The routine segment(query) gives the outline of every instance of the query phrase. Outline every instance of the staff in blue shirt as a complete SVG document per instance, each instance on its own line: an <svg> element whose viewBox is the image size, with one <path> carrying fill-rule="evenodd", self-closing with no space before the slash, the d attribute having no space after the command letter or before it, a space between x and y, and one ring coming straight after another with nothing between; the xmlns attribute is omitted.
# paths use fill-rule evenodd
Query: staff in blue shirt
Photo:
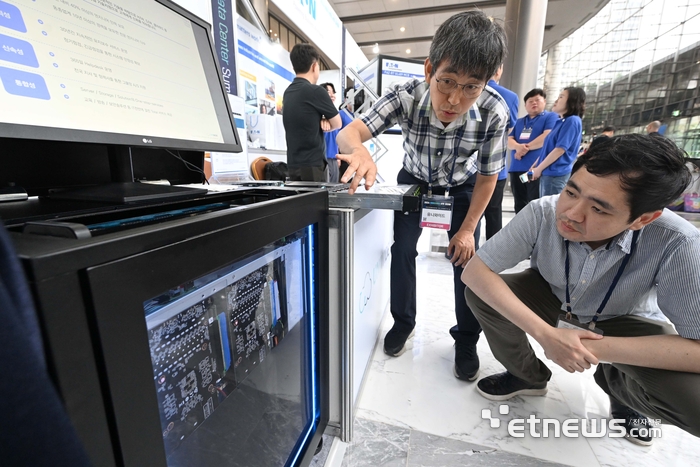
<svg viewBox="0 0 700 467"><path fill-rule="evenodd" d="M572 168L578 154L582 135L582 124L581 119L585 111L585 91L578 87L567 87L560 94L554 104L552 111L560 115L561 119L557 123L545 142L546 158L533 168L533 180L540 179L540 196L559 194L566 184L570 176Z"/></svg>
<svg viewBox="0 0 700 467"><path fill-rule="evenodd" d="M485 227L487 240L497 233L502 227L502 205L504 190L507 180L507 167L504 166L498 176L496 186L489 202L484 212ZM496 73L487 84L497 92L505 101L509 110L509 121L507 127L507 131L511 131L517 119L519 100L517 94L498 84L503 71L503 65L501 65ZM506 158L508 149L504 147L504 159Z"/></svg>
<svg viewBox="0 0 700 467"><path fill-rule="evenodd" d="M508 148L512 150L509 169L512 193L513 191L515 213L520 212L529 202L539 198L539 180L532 180L524 183L519 177L529 172L531 168L544 158L547 154L544 149L545 139L554 127L559 118L556 113L545 111L546 101L546 94L542 89L536 88L528 92L524 97L527 115L517 120L513 130L509 136Z"/></svg>
<svg viewBox="0 0 700 467"><path fill-rule="evenodd" d="M339 165L336 156L339 152L336 138L340 130L352 122L353 118L346 109L342 109L338 112L341 118L342 124L341 128L334 130L324 132L325 147L328 166L328 182L333 183L339 183ZM332 101L335 103L335 88L332 82L322 83L320 86L326 89Z"/></svg>

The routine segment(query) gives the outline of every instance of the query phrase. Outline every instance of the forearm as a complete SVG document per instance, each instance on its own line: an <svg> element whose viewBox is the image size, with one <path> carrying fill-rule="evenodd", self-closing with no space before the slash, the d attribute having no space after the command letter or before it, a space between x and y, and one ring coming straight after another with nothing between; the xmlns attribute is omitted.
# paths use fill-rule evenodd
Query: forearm
<svg viewBox="0 0 700 467"><path fill-rule="evenodd" d="M330 124L331 128L331 131L341 129L342 127L342 120L340 116L340 114L339 114L334 117L328 120Z"/></svg>
<svg viewBox="0 0 700 467"><path fill-rule="evenodd" d="M544 160L540 162L537 166L540 170L544 170L558 160L565 152L565 150L561 148L555 148L550 152Z"/></svg>
<svg viewBox="0 0 700 467"><path fill-rule="evenodd" d="M522 330L536 338L546 332L546 327L551 327L523 303L511 290L498 274L494 273L476 254L466 266L461 277L466 286L486 303Z"/></svg>
<svg viewBox="0 0 700 467"><path fill-rule="evenodd" d="M677 335L653 335L651 336L627 337L605 337L599 340L583 340L584 345L601 361L668 370L695 373L700 373L700 341L687 339Z"/></svg>
<svg viewBox="0 0 700 467"><path fill-rule="evenodd" d="M513 150L517 150L521 146L520 143L517 142L514 137L509 137L508 140L508 149Z"/></svg>
<svg viewBox="0 0 700 467"><path fill-rule="evenodd" d="M531 150L538 149L542 148L544 144L546 136L550 132L546 131L548 132L544 133L533 140L532 142L528 143L528 145Z"/></svg>
<svg viewBox="0 0 700 467"><path fill-rule="evenodd" d="M369 130L361 120L356 119L340 131L337 136L336 139L340 152L344 154L349 154L362 147L362 142L369 140L372 136Z"/></svg>
<svg viewBox="0 0 700 467"><path fill-rule="evenodd" d="M498 174L488 176L477 174L476 182L474 188L468 212L459 230L474 233L477 225L490 200L496 186Z"/></svg>

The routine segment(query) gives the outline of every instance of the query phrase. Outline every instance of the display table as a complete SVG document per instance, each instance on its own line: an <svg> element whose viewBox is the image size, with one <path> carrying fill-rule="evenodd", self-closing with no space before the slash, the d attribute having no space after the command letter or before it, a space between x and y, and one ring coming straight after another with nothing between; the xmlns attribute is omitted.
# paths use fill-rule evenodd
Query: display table
<svg viewBox="0 0 700 467"><path fill-rule="evenodd" d="M331 334L329 340L330 360L329 391L330 403L328 433L338 436L343 442L351 442L353 435L353 424L356 408L369 367L384 315L388 308L390 295L390 259L393 240L393 223L394 211L410 211L418 209L418 195L416 186L401 185L376 187L368 193L361 190L350 196L344 190L329 193L329 324Z"/></svg>

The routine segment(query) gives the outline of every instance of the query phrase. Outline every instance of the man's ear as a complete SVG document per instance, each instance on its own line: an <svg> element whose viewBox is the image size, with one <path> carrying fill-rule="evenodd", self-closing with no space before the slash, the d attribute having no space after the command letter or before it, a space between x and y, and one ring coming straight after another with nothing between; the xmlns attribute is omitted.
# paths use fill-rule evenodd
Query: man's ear
<svg viewBox="0 0 700 467"><path fill-rule="evenodd" d="M659 211L655 211L643 214L636 219L629 227L630 230L638 230L652 222L658 218L662 214L662 210L657 210Z"/></svg>
<svg viewBox="0 0 700 467"><path fill-rule="evenodd" d="M431 63L429 58L426 58L424 64L425 79L428 83L430 82L430 78L432 71L433 67Z"/></svg>

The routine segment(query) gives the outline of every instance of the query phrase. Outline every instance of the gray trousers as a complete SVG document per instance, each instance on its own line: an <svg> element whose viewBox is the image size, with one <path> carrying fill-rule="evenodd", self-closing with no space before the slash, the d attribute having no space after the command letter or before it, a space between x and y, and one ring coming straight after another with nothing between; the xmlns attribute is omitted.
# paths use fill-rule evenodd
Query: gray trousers
<svg viewBox="0 0 700 467"><path fill-rule="evenodd" d="M700 438L700 374L671 371L615 363L598 365L594 377L598 385L607 393L623 404L654 419L659 419L664 423L672 424ZM546 382L551 378L551 372L544 362L537 358L528 340L526 333L485 303L467 288L464 295L468 304L481 326L494 356L510 373L533 384ZM552 293L549 285L536 270L529 269L520 273L500 275L516 296L548 324L555 326L557 318L562 312L560 300ZM676 334L672 326L665 323L635 316L622 316L599 322L597 326L608 336L626 337L667 334Z"/></svg>
<svg viewBox="0 0 700 467"><path fill-rule="evenodd" d="M337 159L333 158L334 159L328 158L327 160L328 166L327 164L328 170L328 183L339 183L340 174L339 171L339 167L337 163Z"/></svg>

